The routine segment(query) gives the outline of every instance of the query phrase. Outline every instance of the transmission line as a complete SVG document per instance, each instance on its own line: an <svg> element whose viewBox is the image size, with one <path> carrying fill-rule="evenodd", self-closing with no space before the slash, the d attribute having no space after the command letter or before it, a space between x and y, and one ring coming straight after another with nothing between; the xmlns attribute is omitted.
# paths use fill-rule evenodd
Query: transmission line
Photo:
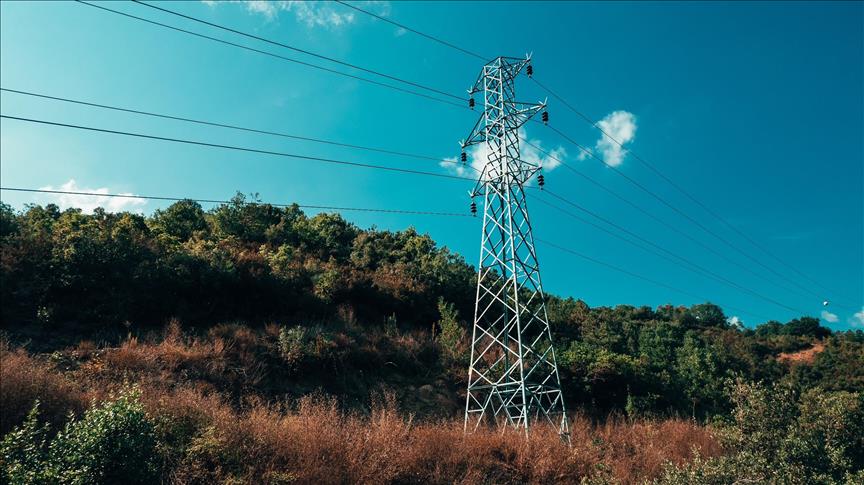
<svg viewBox="0 0 864 485"><path fill-rule="evenodd" d="M388 79L393 80L462 101L465 100L464 96L454 95L450 93L405 79L334 58L290 45L245 32L232 28L211 22L189 15L161 7L138 0L131 0L134 2L141 5L176 16L243 36L311 56L380 76Z"/></svg>
<svg viewBox="0 0 864 485"><path fill-rule="evenodd" d="M4 118L35 123L121 135L211 147L263 154L280 156L368 168L372 168L385 170L463 180L474 180L467 177L406 169L315 157L226 145L128 132L91 127L4 115L0 115L0 118ZM712 276L716 279L734 287L770 302L796 312L806 313L788 306L743 287L698 265L676 255L656 244L603 217L596 213L551 192L547 191L550 195L563 201L590 215L643 242L659 249Z"/></svg>
<svg viewBox="0 0 864 485"><path fill-rule="evenodd" d="M682 289L669 285L665 283L612 264L592 257L576 251L542 239L537 238L536 241L559 250L593 263L651 283L661 287L669 289L698 300L709 301L711 300ZM727 308L761 318L765 320L771 320L771 318L751 311L727 305L721 305Z"/></svg>
<svg viewBox="0 0 864 485"><path fill-rule="evenodd" d="M41 120L5 115L0 115L0 118L4 118L28 122L114 134L203 146L301 159L369 168L463 180L474 180L467 177L406 169L353 162L264 150L210 143L204 142L113 130ZM673 256L727 284L782 307L801 313L806 313L759 294L670 252L664 248L603 217L596 213L551 192L547 191L551 196L555 197L643 242L659 249Z"/></svg>
<svg viewBox="0 0 864 485"><path fill-rule="evenodd" d="M451 101L415 91L384 83L371 79L336 70L262 50L184 29L130 14L87 2L82 0L76 0L78 3L126 17L197 37L245 50L258 53L289 62L362 81L379 86L453 106L461 108L468 109L464 104L456 103Z"/></svg>
<svg viewBox="0 0 864 485"><path fill-rule="evenodd" d="M108 198L119 198L140 199L177 202L186 200L201 203L228 204L235 203L231 200L209 199L182 197L150 196L145 195L101 193L74 191L23 188L19 187L0 187L0 191L35 193L61 195L92 196ZM356 207L334 206L261 202L245 202L249 205L267 205L275 207L287 207L296 206L303 209L387 213L452 217L471 217L467 214L447 212ZM701 297L659 281L626 270L550 242L538 239L536 240L541 243L606 267L697 299L709 301ZM751 312L728 305L722 305L730 309L751 314L763 318L767 318Z"/></svg>
<svg viewBox="0 0 864 485"><path fill-rule="evenodd" d="M401 156L434 161L441 163L456 164L457 162L441 158L373 147L345 143L329 140L291 134L251 128L228 124L146 111L103 104L19 90L0 87L0 91L8 92L28 96L110 110L160 118L223 128L300 140L336 146ZM466 166L476 171L473 166L467 165Z"/></svg>
<svg viewBox="0 0 864 485"><path fill-rule="evenodd" d="M802 272L763 246L747 234L736 227L668 177L652 164L631 150L626 151L657 175L663 179L686 197L761 251L807 280L829 293L835 292ZM638 187L663 203L710 234L719 239L752 261L811 295L819 297L823 296L801 285L796 281L774 270L707 228L697 221L684 213L621 172L614 167L608 166ZM339 3L358 11L407 30L471 56L481 59L486 59L484 57L436 37L416 30L399 23L354 6L342 0L335 0ZM593 127L599 130L603 135L623 149L623 144L604 130L593 120L581 112L559 95L532 76L535 83ZM593 153L562 134L559 130L554 130L592 157Z"/></svg>
<svg viewBox="0 0 864 485"><path fill-rule="evenodd" d="M388 171L451 179L474 181L473 178L468 177L409 169L356 162L296 154L220 144L191 140L166 137L139 133L129 132L42 120L0 114L0 118L10 119L32 123L69 128L155 140L194 145L237 151L269 155L341 165L383 170Z"/></svg>
<svg viewBox="0 0 864 485"><path fill-rule="evenodd" d="M581 172L550 152L520 136L523 143L536 149L547 157L558 162L562 166L578 176L609 194L670 230L680 235L727 262L748 273L774 285L786 291L794 292L800 295L806 294L798 289L782 285L756 272L750 268L730 258L721 252L708 245L676 226L669 223L630 200L589 176ZM590 151L580 145L579 147L582 152L591 155ZM808 298L811 293L806 293Z"/></svg>
<svg viewBox="0 0 864 485"><path fill-rule="evenodd" d="M577 147L585 153L591 158L601 163L606 167L610 169L617 175L623 178L633 185L665 206L672 210L692 223L708 234L722 242L726 245L776 276L810 294L819 298L824 297L794 280L778 272L742 250L727 239L709 228L684 211L621 170L605 161L561 131L553 126L549 126L549 129L553 131L566 140Z"/></svg>
<svg viewBox="0 0 864 485"><path fill-rule="evenodd" d="M691 267L696 269L697 274L701 272L713 279L736 289L793 312L807 315L808 312L795 308L743 286L729 279L686 258L682 257L610 220L578 204L551 192L547 189L543 192L607 224L647 245L665 253ZM541 201L547 205L554 207L568 215L602 230L629 243L634 244L629 240L618 236L567 211L546 202ZM642 248L662 258L679 265L682 265L650 249Z"/></svg>
<svg viewBox="0 0 864 485"><path fill-rule="evenodd" d="M186 197L182 198L174 197L137 195L131 194L115 194L59 190L37 189L14 187L0 187L0 191L7 191L52 194L107 197L169 201L180 201L187 200L202 203L208 203L229 204L235 202L230 200L200 199ZM300 208L307 209L387 213L457 217L471 217L466 214L446 212L389 209L373 208L294 204L259 202L248 202L245 204L258 205L269 205L275 207L290 207L295 205Z"/></svg>
<svg viewBox="0 0 864 485"><path fill-rule="evenodd" d="M406 30L453 49L481 60L485 62L489 59L485 57L434 36L422 32L387 18L366 10L360 8L341 0L335 0L336 2L354 10L373 17L377 19Z"/></svg>
<svg viewBox="0 0 864 485"><path fill-rule="evenodd" d="M830 293L835 292L811 278L766 248L751 237L730 223L724 218L686 190L638 154L631 150L625 149L623 143L613 137L596 122L573 106L562 97L533 77L531 79L540 87L586 122L599 131L604 136L631 155L644 166L661 178L691 201L764 253L769 255L775 260L822 289ZM766 265L761 261L747 253L731 242L707 228L693 218L655 194L649 191L621 172L617 168L607 164L603 160L604 164L629 180L661 202L728 246L763 268L815 296L819 297L823 296L801 285L796 281ZM554 131L575 145L582 147L554 127L549 127ZM594 158L593 153L588 153Z"/></svg>

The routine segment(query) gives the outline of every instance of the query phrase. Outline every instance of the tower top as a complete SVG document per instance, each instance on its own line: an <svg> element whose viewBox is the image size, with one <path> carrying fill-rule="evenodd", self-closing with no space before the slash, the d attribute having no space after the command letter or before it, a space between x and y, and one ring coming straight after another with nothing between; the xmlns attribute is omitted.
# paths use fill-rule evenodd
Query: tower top
<svg viewBox="0 0 864 485"><path fill-rule="evenodd" d="M482 194L488 184L513 184L522 185L529 180L540 167L536 164L521 159L518 154L519 138L519 129L536 114L546 109L546 101L531 103L517 101L515 97L516 79L526 66L530 66L531 59L529 54L524 58L499 56L484 65L477 79L468 91L471 96L482 91L484 98L483 110L466 140L461 143L463 149L471 145L484 144L486 149L479 152L486 156L477 185L471 193L472 197Z"/></svg>

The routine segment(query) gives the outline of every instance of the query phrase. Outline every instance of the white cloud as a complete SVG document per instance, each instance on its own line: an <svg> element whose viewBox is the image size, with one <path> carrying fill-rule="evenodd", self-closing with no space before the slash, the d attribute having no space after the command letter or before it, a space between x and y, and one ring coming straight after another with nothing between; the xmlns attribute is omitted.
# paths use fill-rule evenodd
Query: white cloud
<svg viewBox="0 0 864 485"><path fill-rule="evenodd" d="M147 203L146 199L135 197L127 197L135 194L127 193L118 193L124 197L111 197L91 195L57 194L50 194L53 203L57 204L61 209L72 208L81 208L83 213L91 214L97 207L102 207L109 212L115 212L128 211L134 208L143 206ZM57 188L50 186L40 187L40 190L52 190L70 192L83 192L99 194L114 193L107 188L99 188L95 189L80 187L74 179L71 179Z"/></svg>
<svg viewBox="0 0 864 485"><path fill-rule="evenodd" d="M619 166L622 162L628 151L623 147L634 139L637 129L636 119L633 114L623 110L619 110L609 114L596 124L605 132L596 143L596 149L602 156L604 162L610 166L615 167ZM580 160L584 159L584 155L580 153Z"/></svg>
<svg viewBox="0 0 864 485"><path fill-rule="evenodd" d="M404 28L400 27L396 29L393 36L400 37L406 34L407 32L408 31Z"/></svg>
<svg viewBox="0 0 864 485"><path fill-rule="evenodd" d="M593 151L587 148L581 148L580 146L580 151L576 158L580 161L583 161L587 159L593 152Z"/></svg>
<svg viewBox="0 0 864 485"><path fill-rule="evenodd" d="M864 307L862 307L861 311L854 313L849 319L849 324L854 327L864 327Z"/></svg>
<svg viewBox="0 0 864 485"><path fill-rule="evenodd" d="M560 146L553 149L545 148L540 140L528 138L524 129L519 129L519 135L520 139L529 141L526 143L520 143L521 155L522 159L530 163L541 166L547 171L553 170L559 166L566 159L567 153L564 147Z"/></svg>
<svg viewBox="0 0 864 485"><path fill-rule="evenodd" d="M248 12L255 14L263 15L268 21L277 19L282 11L293 15L296 20L304 24L308 27L320 27L337 28L355 22L356 18L355 12L343 6L337 5L333 6L335 2L286 0L275 1L259 0L239 0L245 7ZM375 1L364 3L363 9L368 9L381 16L387 16L390 12L390 4L386 1ZM202 2L212 7L217 4L211 0L202 0Z"/></svg>
<svg viewBox="0 0 864 485"><path fill-rule="evenodd" d="M727 319L727 323L732 327L739 329L743 329L744 327L744 322L737 316L733 316Z"/></svg>
<svg viewBox="0 0 864 485"><path fill-rule="evenodd" d="M832 323L836 323L839 319L837 315L827 311L828 310L823 310L821 313L821 318L827 322Z"/></svg>
<svg viewBox="0 0 864 485"><path fill-rule="evenodd" d="M520 127L519 131L521 159L527 162L542 167L547 172L551 171L560 166L561 161L566 161L567 153L564 147L560 145L553 149L545 148L541 140L529 138L525 130ZM485 142L467 148L468 165L476 170L471 170L464 166L454 157L444 159L439 165L458 175L467 175L479 176L488 158ZM526 139L530 144L521 141Z"/></svg>

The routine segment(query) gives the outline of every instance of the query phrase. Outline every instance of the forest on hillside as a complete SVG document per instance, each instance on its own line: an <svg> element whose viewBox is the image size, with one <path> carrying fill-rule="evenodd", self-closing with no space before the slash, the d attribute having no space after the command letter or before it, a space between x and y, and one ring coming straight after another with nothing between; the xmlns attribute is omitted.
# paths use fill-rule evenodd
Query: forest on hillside
<svg viewBox="0 0 864 485"><path fill-rule="evenodd" d="M580 300L549 295L547 303L566 402L574 420L572 449L541 428L529 438L486 431L462 438L461 424L476 274L464 259L412 229L396 232L359 228L334 213L307 216L298 206L275 207L239 194L230 202L205 211L196 201L180 201L149 216L31 205L20 212L0 203L0 328L0 415L2 483L115 483L120 473L125 483L547 483L551 481L594 483L864 483L864 331L833 332L809 316L747 328L731 324L720 307L709 302L689 306L591 308Z"/></svg>

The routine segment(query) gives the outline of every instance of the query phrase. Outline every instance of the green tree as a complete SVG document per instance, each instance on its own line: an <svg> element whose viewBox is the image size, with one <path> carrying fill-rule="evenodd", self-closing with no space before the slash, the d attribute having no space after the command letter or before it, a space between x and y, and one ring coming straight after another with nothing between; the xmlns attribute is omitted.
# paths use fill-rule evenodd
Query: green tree
<svg viewBox="0 0 864 485"><path fill-rule="evenodd" d="M150 221L151 226L156 233L166 234L180 241L186 241L196 234L206 234L209 227L206 220L204 211L199 203L191 200L183 200L174 203L164 210L160 209L155 211Z"/></svg>
<svg viewBox="0 0 864 485"><path fill-rule="evenodd" d="M683 344L677 351L676 373L682 389L690 404L692 417L697 417L697 406L701 415L711 411L716 411L723 401L724 397L724 372L717 356L713 349L709 348L692 332L688 332L685 336Z"/></svg>
<svg viewBox="0 0 864 485"><path fill-rule="evenodd" d="M239 192L231 198L230 203L218 206L212 213L214 231L221 237L233 237L245 242L264 243L267 238L267 233L271 226L278 224L282 218L281 210L269 204L261 204L257 194L253 194L249 197Z"/></svg>
<svg viewBox="0 0 864 485"><path fill-rule="evenodd" d="M442 298L438 299L437 307L440 315L440 319L437 323L438 330L437 340L447 354L452 359L456 359L465 352L460 352L460 348L464 343L466 332L463 326L459 320L459 314L452 303L448 303Z"/></svg>
<svg viewBox="0 0 864 485"><path fill-rule="evenodd" d="M821 326L818 319L810 317L802 317L797 319L792 320L785 325L785 333L794 336L805 336L819 338L823 338L831 335L830 329Z"/></svg>
<svg viewBox="0 0 864 485"><path fill-rule="evenodd" d="M719 327L721 328L727 326L727 320L725 314L719 306L711 303L704 303L691 306L689 313L696 322L696 326L709 327Z"/></svg>

